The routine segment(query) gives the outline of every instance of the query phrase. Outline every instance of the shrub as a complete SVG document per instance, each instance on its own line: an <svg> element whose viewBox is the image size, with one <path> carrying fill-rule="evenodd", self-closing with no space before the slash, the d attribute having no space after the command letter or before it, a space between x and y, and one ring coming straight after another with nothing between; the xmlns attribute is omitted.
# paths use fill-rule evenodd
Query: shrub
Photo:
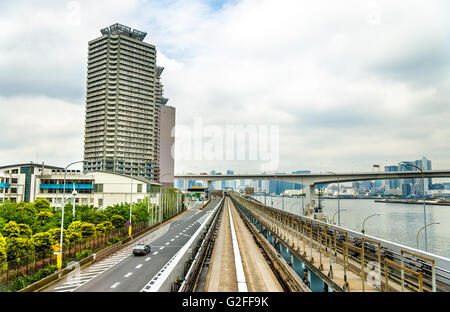
<svg viewBox="0 0 450 312"><path fill-rule="evenodd" d="M75 256L75 261L77 261L77 262L81 260L90 256L91 256L92 253L91 250L83 250L81 251L76 253Z"/></svg>
<svg viewBox="0 0 450 312"><path fill-rule="evenodd" d="M116 243L121 241L121 238L117 237L115 237L111 238L107 243L107 246L110 246Z"/></svg>
<svg viewBox="0 0 450 312"><path fill-rule="evenodd" d="M44 232L40 233L37 233L32 236L32 240L34 244L36 253L37 252L46 251L51 250L54 244L54 242L52 236L49 232Z"/></svg>
<svg viewBox="0 0 450 312"><path fill-rule="evenodd" d="M81 234L83 238L89 237L95 234L96 230L95 226L93 224L85 222L83 222L81 228Z"/></svg>
<svg viewBox="0 0 450 312"><path fill-rule="evenodd" d="M119 228L124 227L126 222L124 218L122 216L115 214L116 215L112 215L110 221L115 228Z"/></svg>
<svg viewBox="0 0 450 312"><path fill-rule="evenodd" d="M0 232L0 263L1 263L5 262L7 258L6 249L6 241Z"/></svg>
<svg viewBox="0 0 450 312"><path fill-rule="evenodd" d="M23 223L19 224L14 221L10 221L5 225L3 229L3 233L6 237L10 238L15 237L20 237L31 238L32 234L32 230L31 229L27 224L23 224Z"/></svg>
<svg viewBox="0 0 450 312"><path fill-rule="evenodd" d="M40 222L41 223L45 223L43 224L50 222L53 216L53 213L49 211L40 211L36 216L36 221Z"/></svg>
<svg viewBox="0 0 450 312"><path fill-rule="evenodd" d="M52 209L50 205L50 202L45 198L37 198L34 203L35 208L40 212L46 211L51 213Z"/></svg>
<svg viewBox="0 0 450 312"><path fill-rule="evenodd" d="M19 258L25 257L33 253L34 253L35 248L32 240L27 238L19 237L12 237L7 239L6 249L7 255L7 259L8 261L13 260Z"/></svg>

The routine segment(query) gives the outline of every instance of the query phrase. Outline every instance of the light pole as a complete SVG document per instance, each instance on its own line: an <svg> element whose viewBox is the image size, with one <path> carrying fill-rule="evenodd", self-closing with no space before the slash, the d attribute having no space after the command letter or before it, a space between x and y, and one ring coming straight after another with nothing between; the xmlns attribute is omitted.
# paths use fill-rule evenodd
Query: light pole
<svg viewBox="0 0 450 312"><path fill-rule="evenodd" d="M370 218L374 216L379 216L380 214L381 213L376 213L374 214L373 214L369 216L364 219L362 227L362 231L361 231L364 235L365 233L365 222Z"/></svg>
<svg viewBox="0 0 450 312"><path fill-rule="evenodd" d="M71 163L65 167L64 172L63 191L62 210L61 222L60 241L60 248L57 255L57 268L61 270L62 265L62 261L63 243L63 234L64 216L65 196L66 180L66 176L67 168L74 164L79 163L84 163L84 160L80 161L78 161Z"/></svg>
<svg viewBox="0 0 450 312"><path fill-rule="evenodd" d="M132 233L132 226L131 221L132 223L132 213L133 195L133 179L134 178L130 177L131 181L130 194L130 207L129 224L129 229L128 233L130 237Z"/></svg>
<svg viewBox="0 0 450 312"><path fill-rule="evenodd" d="M405 162L399 162L402 164L414 167L421 171L422 179L422 184L423 198L423 202L424 220L424 224L425 242L425 251L427 251L427 231L426 226L427 228L426 213L425 192L424 174L423 170L419 167L415 165Z"/></svg>
<svg viewBox="0 0 450 312"><path fill-rule="evenodd" d="M339 194L340 188L339 180L337 177L338 189L337 197L338 207L338 226L340 226L341 225L340 220L340 201L339 196L340 198ZM329 173L337 176L337 174L333 172L328 171L325 173Z"/></svg>
<svg viewBox="0 0 450 312"><path fill-rule="evenodd" d="M332 218L333 223L334 223L334 219L336 215L338 212L339 211L337 211L333 213ZM343 209L340 211L347 211L347 209Z"/></svg>
<svg viewBox="0 0 450 312"><path fill-rule="evenodd" d="M73 219L75 216L75 196L77 195L77 191L75 189L75 183L73 183L73 190L72 192L73 200L72 204L73 202Z"/></svg>
<svg viewBox="0 0 450 312"><path fill-rule="evenodd" d="M440 221L435 221L437 222L433 222L428 224L424 226L422 226L422 228L418 231L416 240L417 242L417 249L419 249L419 236L420 232L424 229L426 230L426 226L427 227L434 224L440 224Z"/></svg>

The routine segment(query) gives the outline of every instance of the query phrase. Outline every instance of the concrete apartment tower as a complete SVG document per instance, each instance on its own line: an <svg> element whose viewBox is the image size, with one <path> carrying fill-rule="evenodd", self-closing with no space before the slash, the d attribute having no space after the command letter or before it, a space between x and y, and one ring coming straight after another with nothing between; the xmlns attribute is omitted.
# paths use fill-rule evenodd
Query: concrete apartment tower
<svg viewBox="0 0 450 312"><path fill-rule="evenodd" d="M101 30L102 37L89 41L85 130L84 161L84 171L102 170L142 177L159 182L160 178L160 147L161 107L167 100L162 97L162 86L160 82L162 67L156 66L156 47L143 41L147 33L119 24L115 24Z"/></svg>

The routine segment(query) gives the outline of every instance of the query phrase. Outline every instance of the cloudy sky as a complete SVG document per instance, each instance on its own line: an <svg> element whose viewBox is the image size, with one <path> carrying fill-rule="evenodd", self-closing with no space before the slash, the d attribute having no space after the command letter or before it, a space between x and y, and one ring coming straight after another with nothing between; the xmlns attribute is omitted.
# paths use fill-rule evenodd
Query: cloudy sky
<svg viewBox="0 0 450 312"><path fill-rule="evenodd" d="M278 160L277 171L307 170L318 171L372 171L372 164L391 165L403 160L414 160L425 156L433 161L433 169L450 169L450 34L450 3L446 1L349 1L252 0L208 1L204 0L66 1L15 1L0 1L0 104L2 133L0 137L0 165L22 162L37 161L61 166L83 158L85 95L88 41L100 36L100 29L117 22L148 33L145 41L157 46L157 63L165 67L162 80L169 103L177 108L177 126L194 129L196 122L201 121L206 133L208 125L224 130L231 125L250 125L277 128ZM177 156L175 167L177 173L232 169L242 172L260 171L262 160L181 159Z"/></svg>

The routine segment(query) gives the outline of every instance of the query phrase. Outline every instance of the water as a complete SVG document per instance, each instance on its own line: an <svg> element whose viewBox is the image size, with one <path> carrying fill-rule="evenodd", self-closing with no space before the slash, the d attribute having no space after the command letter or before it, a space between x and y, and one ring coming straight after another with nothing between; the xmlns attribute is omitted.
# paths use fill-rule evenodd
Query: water
<svg viewBox="0 0 450 312"><path fill-rule="evenodd" d="M365 228L366 234L411 247L417 249L417 233L424 224L424 220L423 205L381 203L377 203L373 200L357 199L352 200L346 199L340 199L341 219L341 226L359 232L362 230L362 224L364 219L369 216L376 213L380 213L380 216L375 216L368 219L365 224ZM450 258L450 206L435 206L427 205L426 212L427 223L440 221L440 224L427 226L428 245L428 252ZM302 198L290 198L284 197L284 208L286 211L302 215ZM322 201L323 211L331 216L337 211L337 199L328 199ZM273 201L273 207L282 209L282 199L279 197L274 197L266 196L266 202L269 207ZM419 236L419 244L418 249L425 250L424 235L424 230L422 230ZM264 204L264 196L256 196L256 199ZM338 218L336 213L335 218L336 224Z"/></svg>

